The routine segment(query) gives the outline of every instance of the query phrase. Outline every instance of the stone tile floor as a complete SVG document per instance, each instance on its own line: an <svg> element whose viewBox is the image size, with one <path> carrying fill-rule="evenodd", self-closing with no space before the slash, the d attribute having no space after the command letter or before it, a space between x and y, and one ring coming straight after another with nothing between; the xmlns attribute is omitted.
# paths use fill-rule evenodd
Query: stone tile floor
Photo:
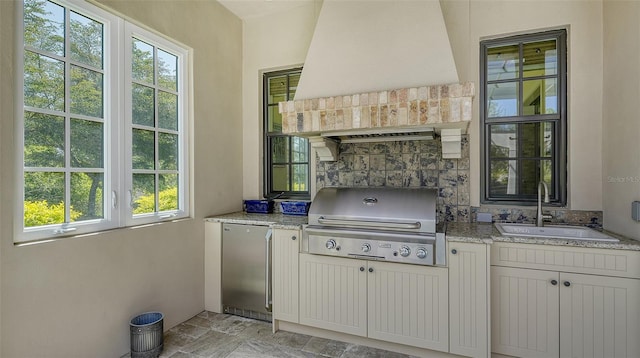
<svg viewBox="0 0 640 358"><path fill-rule="evenodd" d="M282 331L272 333L271 324L264 322L226 314L219 314L205 311L171 329L164 336L164 348L160 357L185 358L220 357L236 358L265 357L323 357L356 358L366 357L385 358L409 358L410 356L364 346Z"/></svg>

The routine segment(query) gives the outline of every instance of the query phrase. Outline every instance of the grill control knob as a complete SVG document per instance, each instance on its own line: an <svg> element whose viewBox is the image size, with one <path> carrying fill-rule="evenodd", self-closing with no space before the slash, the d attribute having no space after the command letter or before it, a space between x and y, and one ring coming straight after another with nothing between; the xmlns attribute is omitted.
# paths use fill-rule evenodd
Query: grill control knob
<svg viewBox="0 0 640 358"><path fill-rule="evenodd" d="M423 259L427 257L427 250L423 248L418 248L416 252L416 255L419 259Z"/></svg>
<svg viewBox="0 0 640 358"><path fill-rule="evenodd" d="M337 246L335 240L331 239L327 241L325 245L327 249L332 250L330 249L334 249Z"/></svg>
<svg viewBox="0 0 640 358"><path fill-rule="evenodd" d="M401 246L399 251L401 256L404 257L406 257L410 255L411 251L409 247L404 245L402 246Z"/></svg>
<svg viewBox="0 0 640 358"><path fill-rule="evenodd" d="M365 243L361 246L361 250L365 253L367 253L371 251L371 247L370 244L366 243Z"/></svg>

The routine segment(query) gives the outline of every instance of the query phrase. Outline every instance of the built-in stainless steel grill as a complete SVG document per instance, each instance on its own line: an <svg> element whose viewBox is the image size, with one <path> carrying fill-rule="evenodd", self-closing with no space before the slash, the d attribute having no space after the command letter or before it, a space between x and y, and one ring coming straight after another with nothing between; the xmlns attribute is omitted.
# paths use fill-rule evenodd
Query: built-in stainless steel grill
<svg viewBox="0 0 640 358"><path fill-rule="evenodd" d="M312 254L316 254L398 262L425 265L445 265L445 239L443 225L437 225L436 214L436 203L437 193L436 189L418 188L388 188L323 188L317 194L310 207L308 225L304 228L303 249Z"/></svg>

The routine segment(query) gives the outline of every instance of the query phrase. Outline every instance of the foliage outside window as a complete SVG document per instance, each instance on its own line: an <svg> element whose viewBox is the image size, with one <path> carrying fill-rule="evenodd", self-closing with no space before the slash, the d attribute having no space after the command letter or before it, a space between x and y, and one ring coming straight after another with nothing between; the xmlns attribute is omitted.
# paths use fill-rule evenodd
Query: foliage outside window
<svg viewBox="0 0 640 358"><path fill-rule="evenodd" d="M39 0L25 0L22 10L23 38L22 66L24 74L22 86L23 103L20 129L22 170L20 174L21 213L17 241L46 238L67 233L82 233L142 222L138 220L144 213L156 220L168 215L186 215L185 186L179 175L184 172L185 112L180 106L185 102L183 69L187 52L173 44L89 4ZM141 42L152 48L152 53L137 48L134 34L152 41ZM129 83L122 96L119 90L121 81ZM125 57L124 66L131 71L118 67L120 57ZM133 45L117 48L123 42ZM130 193L130 198L126 199L125 191Z"/></svg>
<svg viewBox="0 0 640 358"><path fill-rule="evenodd" d="M310 172L309 163L309 143L306 138L284 135L282 131L282 117L278 111L278 102L293 100L301 72L301 67L289 70L265 73L263 85L264 103L263 115L264 121L265 165L264 174L265 196L269 197L283 193L282 197L308 199L310 190L309 181Z"/></svg>
<svg viewBox="0 0 640 358"><path fill-rule="evenodd" d="M551 203L563 206L566 202L566 120L567 116L566 95L566 30L548 32L481 41L481 99L480 110L483 153L482 197L483 203L495 203L532 204L537 200L537 189L540 181L547 182L550 192Z"/></svg>

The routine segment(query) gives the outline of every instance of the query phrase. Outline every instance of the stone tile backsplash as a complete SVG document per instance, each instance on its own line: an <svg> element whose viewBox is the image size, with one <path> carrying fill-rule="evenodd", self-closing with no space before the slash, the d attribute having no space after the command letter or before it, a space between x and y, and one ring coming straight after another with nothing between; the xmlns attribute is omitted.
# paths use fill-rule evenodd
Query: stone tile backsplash
<svg viewBox="0 0 640 358"><path fill-rule="evenodd" d="M403 187L425 187L438 189L438 221L459 221L470 222L471 212L469 197L469 149L467 137L463 135L462 144L462 159L441 159L440 140L402 141L340 144L339 159L335 162L317 162L316 179L317 188L336 186L380 186Z"/></svg>
<svg viewBox="0 0 640 358"><path fill-rule="evenodd" d="M316 181L317 189L324 187L347 186L425 187L438 189L438 197L437 208L439 221L476 222L477 212L490 212L494 222L514 222L535 223L536 209L488 206L470 207L469 164L469 145L467 135L462 135L462 151L460 159L441 159L441 140L402 141L359 143L341 143L339 149L339 159L334 162L326 162L316 161ZM557 208L544 211L553 215L552 223L567 223L585 225L597 228L602 227L602 211L579 211Z"/></svg>

